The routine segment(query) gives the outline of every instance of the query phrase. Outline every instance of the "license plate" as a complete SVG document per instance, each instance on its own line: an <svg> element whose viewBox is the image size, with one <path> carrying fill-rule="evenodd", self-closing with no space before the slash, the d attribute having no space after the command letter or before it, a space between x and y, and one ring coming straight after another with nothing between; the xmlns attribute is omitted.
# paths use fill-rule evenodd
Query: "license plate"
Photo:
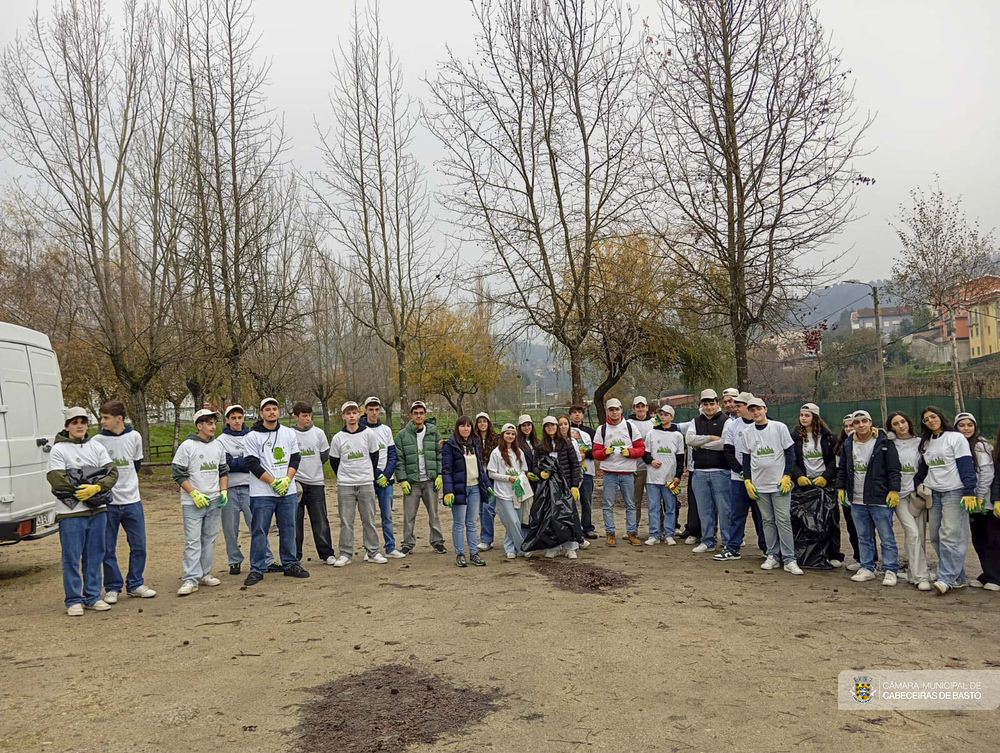
<svg viewBox="0 0 1000 753"><path fill-rule="evenodd" d="M36 531L44 528L51 527L55 522L55 511L53 510L35 517L35 527Z"/></svg>

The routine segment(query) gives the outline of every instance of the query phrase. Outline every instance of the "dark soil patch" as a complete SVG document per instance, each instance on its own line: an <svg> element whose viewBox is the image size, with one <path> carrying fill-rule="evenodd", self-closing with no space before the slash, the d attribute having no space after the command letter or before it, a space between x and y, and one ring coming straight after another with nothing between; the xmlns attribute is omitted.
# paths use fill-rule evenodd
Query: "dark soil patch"
<svg viewBox="0 0 1000 753"><path fill-rule="evenodd" d="M558 588L576 593L601 593L630 585L633 581L632 577L620 572L598 566L577 561L571 564L559 564L542 560L532 560L533 567L548 578Z"/></svg>
<svg viewBox="0 0 1000 753"><path fill-rule="evenodd" d="M301 706L299 724L296 730L298 750L304 753L376 753L382 751L398 751L412 745L433 743L444 737L460 734L500 707L498 702L504 695L496 688L479 689L458 686L441 677L407 666L391 664L337 679L310 689L316 698Z"/></svg>

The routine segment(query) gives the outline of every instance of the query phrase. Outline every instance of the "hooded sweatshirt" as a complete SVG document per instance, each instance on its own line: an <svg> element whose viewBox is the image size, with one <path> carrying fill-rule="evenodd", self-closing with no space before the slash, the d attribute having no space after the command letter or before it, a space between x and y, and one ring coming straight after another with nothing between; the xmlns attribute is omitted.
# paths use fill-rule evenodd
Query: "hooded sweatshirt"
<svg viewBox="0 0 1000 753"><path fill-rule="evenodd" d="M239 432L233 430L227 425L216 439L226 452L226 462L229 469L228 488L232 489L236 487L249 486L251 477L245 462L245 438L249 432L249 426L244 425Z"/></svg>
<svg viewBox="0 0 1000 753"><path fill-rule="evenodd" d="M379 457L377 462L376 477L381 473L385 475L388 481L392 483L396 467L397 455L395 443L391 427L379 420L374 424L369 423L366 415L362 415L359 420L359 425L373 431L379 443Z"/></svg>
<svg viewBox="0 0 1000 753"><path fill-rule="evenodd" d="M179 446L171 462L171 476L179 485L187 479L196 490L202 492L211 500L218 498L220 489L220 478L228 475L225 450L220 443L213 438L205 440L197 432L191 432ZM190 493L181 488L180 495L182 505L193 507L194 503Z"/></svg>
<svg viewBox="0 0 1000 753"><path fill-rule="evenodd" d="M324 481L323 466L328 461L330 445L324 431L313 424L303 430L296 424L290 428L299 433L297 437L301 461L294 480L302 484L322 486Z"/></svg>
<svg viewBox="0 0 1000 753"><path fill-rule="evenodd" d="M52 449L49 454L47 479L53 490L73 490L76 486L68 481L66 473L68 469L89 467L100 468L107 467L109 473L98 482L103 492L113 488L118 478L118 470L104 446L88 440L86 436L82 440L71 439L65 429L56 435ZM107 510L105 505L93 509L81 502L71 507L63 500L56 498L55 510L56 520L66 517L90 516Z"/></svg>
<svg viewBox="0 0 1000 753"><path fill-rule="evenodd" d="M301 460L296 431L279 423L273 428L267 428L262 419L254 424L245 438L245 465L250 474L250 497L273 497L277 495L271 485L260 480L266 471L276 478L287 476L289 467L298 470ZM288 494L295 494L294 486L290 486Z"/></svg>
<svg viewBox="0 0 1000 753"><path fill-rule="evenodd" d="M119 435L105 429L93 437L92 441L104 446L118 470L118 480L112 490L112 505L134 504L140 501L138 478L138 470L143 458L142 437L129 425L125 425L124 429Z"/></svg>

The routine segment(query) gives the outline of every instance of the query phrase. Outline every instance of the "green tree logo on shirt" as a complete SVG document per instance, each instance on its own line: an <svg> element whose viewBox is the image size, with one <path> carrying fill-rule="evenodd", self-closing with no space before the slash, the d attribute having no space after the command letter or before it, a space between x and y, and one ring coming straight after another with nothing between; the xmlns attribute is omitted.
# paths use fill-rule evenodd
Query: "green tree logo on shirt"
<svg viewBox="0 0 1000 753"><path fill-rule="evenodd" d="M926 463L928 466L937 467L941 467L946 465L946 461L944 457L937 456L939 457L934 457L927 460Z"/></svg>
<svg viewBox="0 0 1000 753"><path fill-rule="evenodd" d="M909 474L915 474L916 470L911 464L907 463L901 463L901 472Z"/></svg>
<svg viewBox="0 0 1000 753"><path fill-rule="evenodd" d="M300 454L302 457L313 456L315 455L315 448L300 448Z"/></svg>
<svg viewBox="0 0 1000 753"><path fill-rule="evenodd" d="M863 473L867 472L868 466L868 462L857 461L854 465L854 471L859 473Z"/></svg>
<svg viewBox="0 0 1000 753"><path fill-rule="evenodd" d="M129 462L128 458L121 458L115 457L113 460L116 467L128 467L130 463Z"/></svg>
<svg viewBox="0 0 1000 753"><path fill-rule="evenodd" d="M272 450L272 454L274 459L276 463L281 464L285 463L284 456L285 458L285 453L283 448L279 446L275 446Z"/></svg>
<svg viewBox="0 0 1000 753"><path fill-rule="evenodd" d="M822 450L818 449L815 449L804 452L804 457L810 459L822 459L823 455Z"/></svg>
<svg viewBox="0 0 1000 753"><path fill-rule="evenodd" d="M660 447L655 451L659 454L668 454L666 455L672 454L671 448L667 447Z"/></svg>
<svg viewBox="0 0 1000 753"><path fill-rule="evenodd" d="M200 468L201 471L209 471L216 470L218 467L217 463L209 461L201 463Z"/></svg>
<svg viewBox="0 0 1000 753"><path fill-rule="evenodd" d="M356 451L349 452L347 456L348 459L359 459L364 457L365 453L359 450L354 450Z"/></svg>
<svg viewBox="0 0 1000 753"><path fill-rule="evenodd" d="M775 452L773 448L767 446L764 446L757 448L756 453L757 457L767 456L771 456L775 454Z"/></svg>

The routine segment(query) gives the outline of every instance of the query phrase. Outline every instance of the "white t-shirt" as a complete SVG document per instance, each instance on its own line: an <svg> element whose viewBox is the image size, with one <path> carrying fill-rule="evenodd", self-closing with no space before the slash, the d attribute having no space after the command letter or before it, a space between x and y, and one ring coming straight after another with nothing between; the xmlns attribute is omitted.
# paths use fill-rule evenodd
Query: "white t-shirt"
<svg viewBox="0 0 1000 753"><path fill-rule="evenodd" d="M589 435L581 429L573 427L570 430L574 446L576 447L578 455L581 460L584 474L590 476L596 476L596 462L591 458L586 460L583 456L583 447L592 448L593 441Z"/></svg>
<svg viewBox="0 0 1000 753"><path fill-rule="evenodd" d="M54 444L48 458L48 470L64 471L71 468L101 467L114 463L104 446L94 443L92 439L82 443L61 441ZM98 511L106 509L106 507L91 508L79 501L72 509L62 500L56 498L55 511L57 517L93 509Z"/></svg>
<svg viewBox="0 0 1000 753"><path fill-rule="evenodd" d="M854 504L863 504L864 486L869 462L874 449L876 434L873 433L870 439L865 442L860 442L855 436L852 443L853 451L853 473L854 483L852 500Z"/></svg>
<svg viewBox="0 0 1000 753"><path fill-rule="evenodd" d="M322 462L322 453L330 449L330 445L324 432L317 426L311 425L307 430L303 431L296 428L301 460L295 476L295 481L307 484L322 485L324 481Z"/></svg>
<svg viewBox="0 0 1000 753"><path fill-rule="evenodd" d="M493 483L494 495L499 498L513 501L515 497L512 481L508 480L510 476L528 473L528 464L523 454L519 458L512 448L508 453L511 463L504 462L499 447L493 449L488 461L487 472Z"/></svg>
<svg viewBox="0 0 1000 753"><path fill-rule="evenodd" d="M112 490L112 505L134 504L140 501L138 477L135 467L134 462L143 459L142 439L138 432L133 430L129 430L117 435L100 433L93 437L92 441L104 446L118 470L118 479Z"/></svg>
<svg viewBox="0 0 1000 753"><path fill-rule="evenodd" d="M802 450L803 454L804 469L808 478L813 479L823 475L826 469L826 465L823 456L821 439L817 439L814 434L810 431L803 440Z"/></svg>
<svg viewBox="0 0 1000 753"><path fill-rule="evenodd" d="M426 427L419 429L416 433L418 466L419 476L418 481L427 481L426 466L424 452L424 440L426 433Z"/></svg>
<svg viewBox="0 0 1000 753"><path fill-rule="evenodd" d="M654 459L662 463L660 468L644 464L647 469L646 483L664 485L672 482L677 475L677 467L676 454L684 455L685 449L684 436L678 431L653 428L647 434L645 438L645 447Z"/></svg>
<svg viewBox="0 0 1000 753"><path fill-rule="evenodd" d="M207 442L189 437L180 444L170 464L184 468L187 472L189 481L196 490L201 492L211 499L216 499L219 495L220 486L219 479L219 469L226 463L225 450L221 444L213 439ZM181 487L180 496L182 505L189 506L195 505L190 494Z"/></svg>
<svg viewBox="0 0 1000 753"><path fill-rule="evenodd" d="M787 426L783 423L775 420L769 420L761 429L755 424L750 426L741 434L745 453L750 453L750 465L753 484L759 491L767 493L777 492L780 479L785 473L785 463L784 450L794 445Z"/></svg>
<svg viewBox="0 0 1000 753"><path fill-rule="evenodd" d="M929 440L924 448L923 457L928 469L925 485L932 490L942 492L965 489L957 467L956 460L961 457L972 457L968 441L959 431L945 431Z"/></svg>
<svg viewBox="0 0 1000 753"><path fill-rule="evenodd" d="M734 446L735 456L738 462L742 465L743 445L742 433L753 425L752 421L748 422L740 417L736 417L735 419L731 419L725 424L723 432L723 445L730 444ZM731 480L741 480L741 474L731 470Z"/></svg>
<svg viewBox="0 0 1000 753"><path fill-rule="evenodd" d="M330 445L330 457L340 459L337 475L338 486L361 486L373 484L375 478L370 455L379 451L379 442L374 432L364 427L353 433L347 431L346 427L333 435Z"/></svg>
<svg viewBox="0 0 1000 753"><path fill-rule="evenodd" d="M627 419L634 429L637 436L645 438L655 425L653 414L647 412L647 418L642 420L635 418ZM636 472L642 471L648 469L641 457L635 460L635 468Z"/></svg>
<svg viewBox="0 0 1000 753"><path fill-rule="evenodd" d="M977 471L976 497L987 503L983 506L989 510L993 509L990 491L995 472L993 457L993 446L981 437L976 443L975 452L975 459Z"/></svg>
<svg viewBox="0 0 1000 753"><path fill-rule="evenodd" d="M280 424L275 431L262 431L251 429L244 439L245 457L254 457L258 459L263 470L278 479L288 475L288 465L291 455L299 452L297 432L286 426ZM273 497L277 495L271 485L251 474L250 479L250 497ZM290 486L288 494L296 494L294 486Z"/></svg>
<svg viewBox="0 0 1000 753"><path fill-rule="evenodd" d="M607 459L601 461L601 467L605 472L626 473L635 473L635 459L619 454L621 447L632 448L634 440L643 437L625 419L615 425L607 423L598 428L594 438L594 443L603 445L608 455Z"/></svg>
<svg viewBox="0 0 1000 753"><path fill-rule="evenodd" d="M901 468L901 481L900 496L903 497L910 494L914 491L914 477L918 467L920 455L919 450L920 437L911 437L906 439L894 438L893 441L899 457Z"/></svg>
<svg viewBox="0 0 1000 753"><path fill-rule="evenodd" d="M394 439L391 427L384 423L380 423L376 426L368 426L367 428L374 433L379 443L379 448L378 469L382 471L386 470L388 447L394 447ZM418 462L422 461L422 452L418 460Z"/></svg>

